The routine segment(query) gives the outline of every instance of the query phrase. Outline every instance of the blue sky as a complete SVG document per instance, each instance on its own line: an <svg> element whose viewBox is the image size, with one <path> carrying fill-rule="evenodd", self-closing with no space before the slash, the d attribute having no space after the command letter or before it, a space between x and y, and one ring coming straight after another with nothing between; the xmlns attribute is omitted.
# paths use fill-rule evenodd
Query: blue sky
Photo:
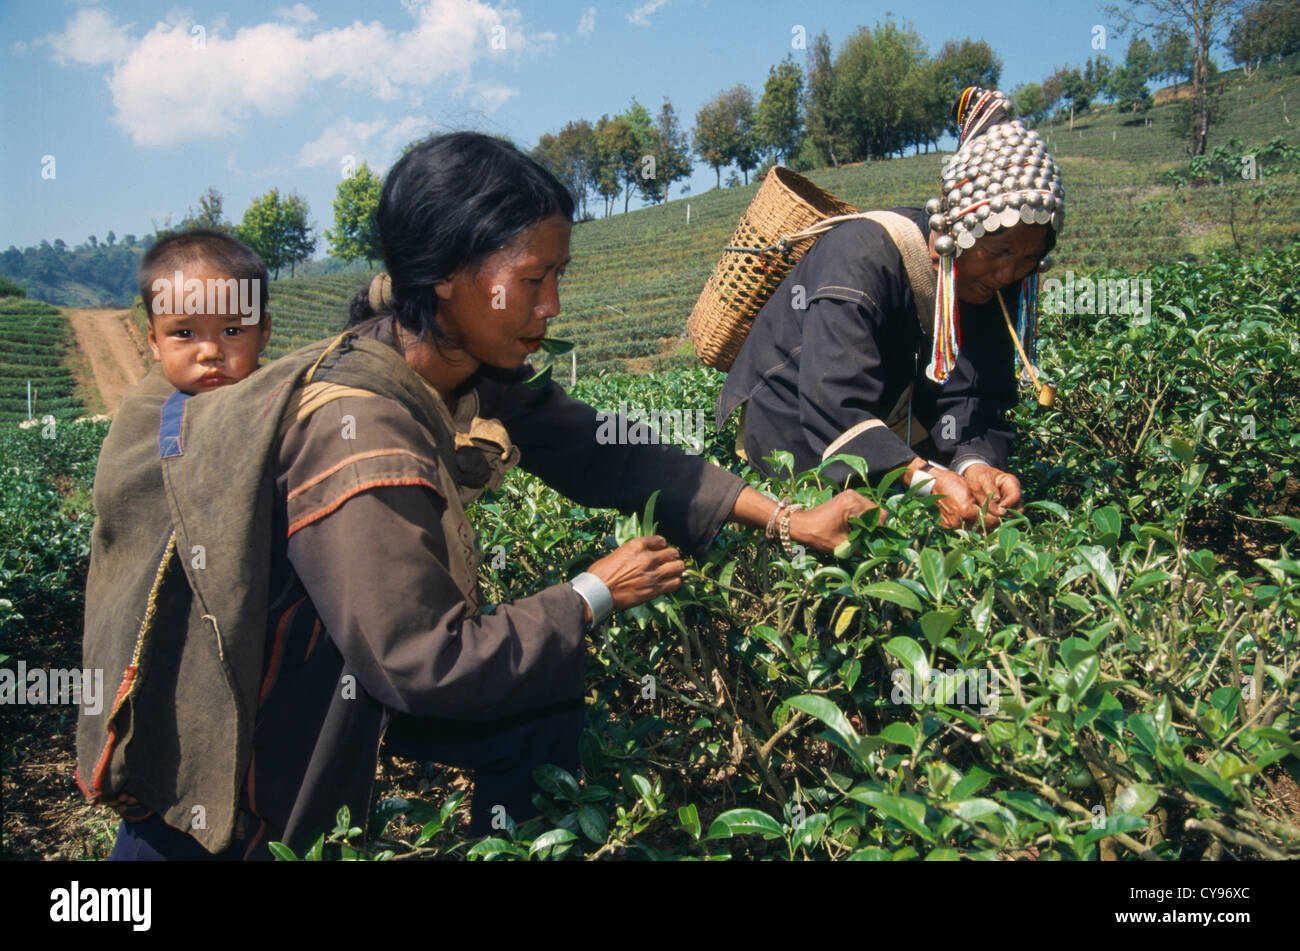
<svg viewBox="0 0 1300 951"><path fill-rule="evenodd" d="M0 248L62 238L71 246L106 233L147 235L170 214L177 221L210 185L223 193L227 215L237 220L252 199L273 187L300 192L308 201L319 231L331 225L334 190L348 160L386 169L407 142L435 131L470 128L505 136L526 148L570 120L618 113L635 97L654 113L668 95L687 129L701 105L721 90L742 81L760 94L769 67L791 52L802 66L807 54L791 47L825 29L836 48L857 28L890 18L914 24L933 52L947 39L984 38L1002 58L1004 90L1095 54L1093 25L1110 25L1105 52L1118 62L1126 45L1097 3L1050 3L1010 0L994 4L938 2L874 3L833 0L651 0L495 3L484 0L264 3L235 0L191 6L135 2L106 4L0 0L1 37ZM713 170L700 165L689 183L696 194L714 186Z"/></svg>

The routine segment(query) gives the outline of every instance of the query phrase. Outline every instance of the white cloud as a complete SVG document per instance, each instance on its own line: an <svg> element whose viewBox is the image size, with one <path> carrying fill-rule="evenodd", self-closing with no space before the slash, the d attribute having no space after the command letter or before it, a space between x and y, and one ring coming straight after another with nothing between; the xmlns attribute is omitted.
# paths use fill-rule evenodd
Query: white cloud
<svg viewBox="0 0 1300 951"><path fill-rule="evenodd" d="M364 122L345 119L329 125L315 140L303 145L299 151L296 162L297 167L315 167L330 163L341 163L344 156L352 155L355 159L364 150L366 145L385 125L384 121Z"/></svg>
<svg viewBox="0 0 1300 951"><path fill-rule="evenodd" d="M581 16L578 24L577 31L579 35L587 35L595 32L595 22L597 10L595 7L589 7L584 10Z"/></svg>
<svg viewBox="0 0 1300 951"><path fill-rule="evenodd" d="M127 53L131 42L127 34L129 26L115 26L109 14L99 8L87 8L77 11L68 21L62 33L45 35L38 42L51 45L53 58L61 65L77 64L86 65L100 65L115 62Z"/></svg>
<svg viewBox="0 0 1300 951"><path fill-rule="evenodd" d="M495 109L516 92L501 85L472 85L470 71L484 58L518 54L556 41L553 33L524 31L519 10L494 8L481 0L408 0L402 5L414 20L406 30L394 31L377 21L317 30L308 25L312 12L303 3L276 12L294 22L266 22L238 29L231 36L222 24L207 24L201 46L191 34L191 22L178 16L155 24L140 38L129 36L129 27L115 25L104 11L84 9L70 19L64 32L49 39L60 62L113 63L108 82L115 110L111 119L139 145L164 147L186 141L232 136L251 118L290 114L309 91L328 91L333 86L362 90L383 102L433 86L452 88ZM309 165L334 144L323 135L304 146L298 161Z"/></svg>
<svg viewBox="0 0 1300 951"><path fill-rule="evenodd" d="M478 100L478 105L486 114L491 115L517 94L518 90L509 87L502 84L489 82L473 84L472 91Z"/></svg>
<svg viewBox="0 0 1300 951"><path fill-rule="evenodd" d="M380 121L367 122L345 119L331 124L314 140L303 145L299 151L296 161L297 167L314 167L338 163L340 168L345 156L352 156L354 167L366 162L375 174L384 171L388 159L397 157L403 147L409 143L423 139L436 130L436 123L424 116L408 115L394 122Z"/></svg>
<svg viewBox="0 0 1300 951"><path fill-rule="evenodd" d="M291 7L282 7L274 9L274 15L284 20L304 25L311 23L318 18L316 13L305 4L300 2Z"/></svg>
<svg viewBox="0 0 1300 951"><path fill-rule="evenodd" d="M638 26L647 27L651 25L649 17L665 5L669 0L648 0L627 15L628 21Z"/></svg>

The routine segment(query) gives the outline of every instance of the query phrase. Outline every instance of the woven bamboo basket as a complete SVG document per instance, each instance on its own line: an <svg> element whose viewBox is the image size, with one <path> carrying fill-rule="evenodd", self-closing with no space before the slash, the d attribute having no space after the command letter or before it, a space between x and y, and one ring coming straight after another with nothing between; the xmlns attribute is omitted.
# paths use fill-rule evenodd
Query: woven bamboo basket
<svg viewBox="0 0 1300 951"><path fill-rule="evenodd" d="M688 320L687 331L702 362L725 372L730 368L752 326L753 319L798 260L817 239L813 236L783 245L782 239L830 217L856 213L856 209L785 167L775 166L769 173L739 223L728 248L745 250L726 250L708 278Z"/></svg>

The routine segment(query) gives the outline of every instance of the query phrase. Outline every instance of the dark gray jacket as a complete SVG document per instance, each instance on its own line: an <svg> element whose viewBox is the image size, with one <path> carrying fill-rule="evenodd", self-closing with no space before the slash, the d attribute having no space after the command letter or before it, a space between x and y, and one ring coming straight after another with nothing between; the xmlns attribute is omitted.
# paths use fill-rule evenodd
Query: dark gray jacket
<svg viewBox="0 0 1300 951"><path fill-rule="evenodd" d="M716 411L719 428L740 405L746 406L744 447L751 462L763 473L773 475L764 458L778 448L792 452L797 472L817 467L826 449L848 430L870 419L886 419L909 383L915 383L912 412L937 446L936 461L954 463L976 458L1002 469L1016 432L1006 416L1018 397L1013 362L1014 347L996 301L979 307L959 303L960 354L953 374L943 387L924 377L933 340L917 319L913 294L899 251L881 225L858 219L834 227L805 254L759 313L720 394ZM867 428L836 451L864 458L873 479L908 462L917 454L886 427ZM826 469L826 477L841 485L851 481L853 471L838 462ZM928 224L922 209L894 209L913 221L928 242ZM1018 289L1003 293L1012 315L1018 305Z"/></svg>

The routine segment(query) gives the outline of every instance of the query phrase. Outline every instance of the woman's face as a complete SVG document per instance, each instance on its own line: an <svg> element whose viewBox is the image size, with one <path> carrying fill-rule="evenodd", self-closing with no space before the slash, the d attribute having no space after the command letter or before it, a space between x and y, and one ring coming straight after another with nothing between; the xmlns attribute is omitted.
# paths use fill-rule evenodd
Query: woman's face
<svg viewBox="0 0 1300 951"><path fill-rule="evenodd" d="M1015 284L1027 277L1039 264L1046 251L1049 234L1049 225L1021 225L986 235L977 240L972 248L963 253L955 264L957 297L961 302L978 305L990 302L997 291Z"/></svg>
<svg viewBox="0 0 1300 951"><path fill-rule="evenodd" d="M537 351L547 331L547 321L559 313L558 282L568 264L571 222L558 214L529 226L501 250L493 253L476 268L464 268L434 287L439 300L436 320L453 339L458 341L465 354L478 363L505 369L519 368L529 355Z"/></svg>

